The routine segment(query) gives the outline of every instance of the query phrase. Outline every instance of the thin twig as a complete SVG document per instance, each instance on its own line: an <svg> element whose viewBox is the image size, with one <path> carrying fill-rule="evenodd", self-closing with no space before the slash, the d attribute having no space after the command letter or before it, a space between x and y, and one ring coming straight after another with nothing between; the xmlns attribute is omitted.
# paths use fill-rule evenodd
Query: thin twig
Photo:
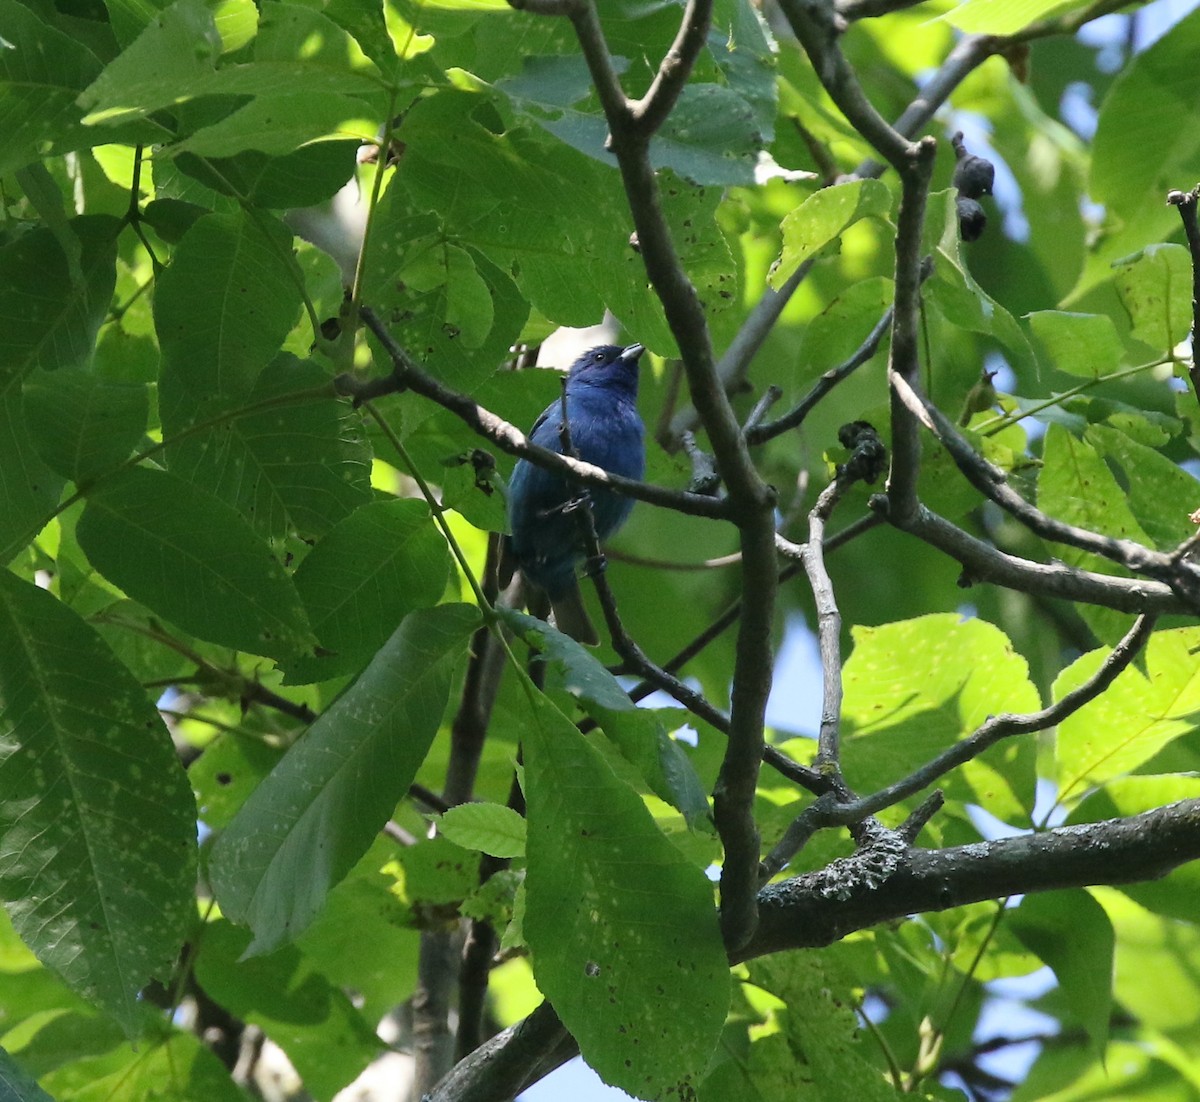
<svg viewBox="0 0 1200 1102"><path fill-rule="evenodd" d="M909 142L886 122L866 97L856 74L840 48L840 32L832 5L825 0L779 0L779 7L808 55L820 82L851 126L901 174L906 171L910 157Z"/></svg>
<svg viewBox="0 0 1200 1102"><path fill-rule="evenodd" d="M823 546L825 526L836 504L851 484L851 480L843 477L840 473L819 496L809 518L809 538L804 548L803 563L813 593L817 616L819 649L822 668L822 702L817 754L815 765L819 772L840 772L840 752L839 745L842 693L840 637L841 621L831 580L824 563Z"/></svg>
<svg viewBox="0 0 1200 1102"><path fill-rule="evenodd" d="M1192 606L1179 597L1169 585L1141 578L1129 578L1078 569L1060 562L1042 563L1011 555L972 535L919 503L913 515L895 523L898 528L936 547L961 563L964 569L959 584L965 587L981 582L988 582L1036 596L1083 602L1124 612L1165 614L1194 612ZM881 494L871 497L870 505L889 518L887 497Z"/></svg>
<svg viewBox="0 0 1200 1102"><path fill-rule="evenodd" d="M478 404L468 396L445 386L422 369L394 339L384 324L370 307L362 306L359 316L378 339L393 362L393 376L362 382L348 375L341 375L334 381L339 393L353 397L357 403L407 388L445 408L482 436L506 452L574 480L688 514L718 519L727 518L729 510L723 502L713 498L677 491L614 475L597 466L567 457L531 443L519 429Z"/></svg>
<svg viewBox="0 0 1200 1102"><path fill-rule="evenodd" d="M748 443L758 445L802 424L808 415L831 390L875 355L883 338L891 329L895 306L889 306L860 346L842 363L824 372L813 386L790 411L774 421L759 425L747 422L746 434ZM933 272L932 257L926 257L921 266L920 277L923 283Z"/></svg>
<svg viewBox="0 0 1200 1102"><path fill-rule="evenodd" d="M1142 575L1171 583L1183 573L1189 575L1195 571L1193 566L1173 560L1169 554L1153 550L1134 541L1103 535L1053 518L1028 502L1007 484L1005 473L976 452L947 417L922 395L912 377L893 376L891 381L894 397L913 421L920 420L934 434L971 485L1033 532L1045 539L1099 555Z"/></svg>
<svg viewBox="0 0 1200 1102"><path fill-rule="evenodd" d="M1192 302L1193 320L1191 329L1192 339L1192 356L1188 371L1194 394L1200 402L1200 365L1197 361L1196 343L1200 328L1200 224L1197 217L1197 202L1200 197L1200 184L1188 192L1172 191L1167 195L1167 203L1176 206L1180 215L1189 249L1192 268Z"/></svg>
<svg viewBox="0 0 1200 1102"><path fill-rule="evenodd" d="M1156 620L1154 615L1141 615L1091 677L1054 703L1036 712L1023 714L1002 713L988 717L976 730L906 777L876 792L841 805L826 814L826 823L846 825L896 804L927 787L952 769L974 759L1002 739L1044 730L1057 725L1103 693L1132 662L1152 634Z"/></svg>

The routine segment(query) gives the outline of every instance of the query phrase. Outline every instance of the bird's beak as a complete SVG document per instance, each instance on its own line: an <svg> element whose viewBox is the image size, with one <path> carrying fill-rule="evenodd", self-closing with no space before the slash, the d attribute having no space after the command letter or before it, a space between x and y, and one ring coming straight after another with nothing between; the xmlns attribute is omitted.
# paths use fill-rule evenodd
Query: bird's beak
<svg viewBox="0 0 1200 1102"><path fill-rule="evenodd" d="M628 364L635 364L645 350L642 344L636 343L625 347L620 354L619 359Z"/></svg>

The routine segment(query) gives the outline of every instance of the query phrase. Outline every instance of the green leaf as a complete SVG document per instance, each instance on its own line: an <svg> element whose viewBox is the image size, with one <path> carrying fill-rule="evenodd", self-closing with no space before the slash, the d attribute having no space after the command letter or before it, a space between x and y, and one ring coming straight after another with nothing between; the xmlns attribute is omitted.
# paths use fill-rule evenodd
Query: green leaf
<svg viewBox="0 0 1200 1102"><path fill-rule="evenodd" d="M79 124L81 112L75 100L101 69L96 57L78 41L46 24L26 6L13 0L0 0L0 24L4 29L4 46L0 50L0 175L6 175L40 158L45 141L52 141L64 151L90 144L87 130ZM0 279L0 287L7 287L7 281Z"/></svg>
<svg viewBox="0 0 1200 1102"><path fill-rule="evenodd" d="M964 32L1000 35L1012 34L1049 15L1060 16L1085 6L1087 0L1018 0L965 0L940 17Z"/></svg>
<svg viewBox="0 0 1200 1102"><path fill-rule="evenodd" d="M106 1053L65 1064L42 1080L57 1099L69 1098L74 1102L136 1102L157 1097L170 1098L172 1102L244 1102L245 1095L230 1077L228 1070L200 1038L190 1032L170 1029L157 1022L152 1026L157 1036L140 1041L136 1047L126 1044Z"/></svg>
<svg viewBox="0 0 1200 1102"><path fill-rule="evenodd" d="M35 535L58 501L64 479L47 466L27 425L21 390L22 382L33 370L88 366L92 362L97 332L109 308L115 281L117 220L106 217L91 216L72 219L68 225L79 241L78 278L72 278L72 265L55 235L48 229L31 230L0 249L0 562L9 562L20 546ZM42 446L59 451L53 440L42 440Z"/></svg>
<svg viewBox="0 0 1200 1102"><path fill-rule="evenodd" d="M266 544L234 509L193 484L158 470L137 467L92 488L76 531L80 543L94 567L131 597L199 638L252 653L286 657L311 649L316 643L295 587Z"/></svg>
<svg viewBox="0 0 1200 1102"><path fill-rule="evenodd" d="M349 141L317 142L276 157L253 150L228 158L200 158L187 152L181 153L174 160L180 171L221 195L238 196L262 208L277 209L315 205L331 198L354 174L357 144Z"/></svg>
<svg viewBox="0 0 1200 1102"><path fill-rule="evenodd" d="M511 808L493 803L470 803L456 806L443 813L436 820L439 831L452 842L465 848L475 850L500 858L511 858L523 856L525 851L526 825L524 818Z"/></svg>
<svg viewBox="0 0 1200 1102"><path fill-rule="evenodd" d="M380 266L380 285L373 292L373 302L386 295L400 328L422 326L412 337L401 338L421 360L430 354L444 318L410 295L396 295L393 273L418 248L430 248L441 236L469 243L505 271L514 270L520 289L547 318L564 324L589 325L602 315L604 303L599 288L617 277L628 282L624 260L629 252L627 214L621 203L618 174L540 135L516 127L499 136L482 126L476 113L480 97L445 89L418 101L405 118L405 171L390 190L379 225L387 229L372 244L388 262ZM448 178L487 179L487 189L444 187ZM478 381L479 366L452 346L445 350L465 362L461 371ZM416 236L414 221L430 210L437 214L423 232L431 241ZM497 278L484 272L495 287ZM433 315L421 325L424 313Z"/></svg>
<svg viewBox="0 0 1200 1102"><path fill-rule="evenodd" d="M289 682L320 681L359 670L387 639L398 622L415 609L435 604L445 589L451 565L449 551L423 502L411 500L377 501L360 508L338 524L314 547L295 573L296 585L323 650L319 655L298 660L288 667Z"/></svg>
<svg viewBox="0 0 1200 1102"><path fill-rule="evenodd" d="M343 991L329 982L296 947L288 946L266 956L250 956L254 947L247 947L248 935L225 920L207 923L201 934L195 968L197 980L209 996L239 1019L254 1024L283 1049L301 1077L306 1091L325 1102L358 1076L385 1048Z"/></svg>
<svg viewBox="0 0 1200 1102"><path fill-rule="evenodd" d="M707 186L753 185L757 153L767 145L767 139L757 128L758 114L738 93L720 84L692 82L686 85L673 111L650 145L651 163L657 169L670 169L692 184Z"/></svg>
<svg viewBox="0 0 1200 1102"><path fill-rule="evenodd" d="M89 112L84 121L90 126L130 121L159 108L184 101L191 93L192 88L213 71L222 50L222 43L211 13L200 0L178 0L157 15L125 50L105 67L98 77L79 97L79 103Z"/></svg>
<svg viewBox="0 0 1200 1102"><path fill-rule="evenodd" d="M783 244L781 256L771 272L769 282L776 290L787 281L803 261L813 256L857 222L866 217L888 218L893 200L889 189L878 180L864 179L836 185L817 191L786 216L781 225Z"/></svg>
<svg viewBox="0 0 1200 1102"><path fill-rule="evenodd" d="M381 231L375 240L380 259L368 281L369 295L388 322L393 336L443 379L452 380L456 389L473 391L503 363L526 320L529 307L510 274L477 249L464 249L452 245L453 235L428 214L407 216L397 211L381 220ZM435 412L424 402L414 418L412 410L405 410L409 429ZM488 306L471 318L486 291ZM391 190L388 196L400 203L399 189Z"/></svg>
<svg viewBox="0 0 1200 1102"><path fill-rule="evenodd" d="M562 674L564 688L575 697L612 710L627 710L634 706L628 695L613 675L585 648L572 638L553 628L544 621L515 609L501 606L496 611L526 642L535 647L556 663Z"/></svg>
<svg viewBox="0 0 1200 1102"><path fill-rule="evenodd" d="M1200 932L1193 923L1183 923L1151 914L1116 890L1101 888L1093 891L1108 914L1116 934L1116 949L1114 995L1117 1003L1139 1020L1143 1027L1170 1034L1200 1020L1200 981L1194 963L1200 954ZM1185 1059L1185 1064L1191 1072L1190 1060Z"/></svg>
<svg viewBox="0 0 1200 1102"><path fill-rule="evenodd" d="M1048 427L1043 450L1043 464L1039 473L1037 500L1040 508L1058 519L1101 534L1132 540L1150 547L1150 541L1131 510L1125 492L1106 465L1090 445L1078 439L1062 426L1053 424ZM1080 612L1100 639L1112 643L1122 636L1131 621L1127 615L1081 605ZM1067 564L1101 573L1116 575L1124 572L1109 559L1065 545L1055 545L1055 553Z"/></svg>
<svg viewBox="0 0 1200 1102"><path fill-rule="evenodd" d="M729 974L708 879L662 835L638 795L619 780L588 740L541 694L531 696L531 711L525 732L525 785L528 808L526 908L522 927L532 953L536 981L578 1042L585 1058L607 1082L652 1100L698 1078L717 1044L729 1003Z"/></svg>
<svg viewBox="0 0 1200 1102"><path fill-rule="evenodd" d="M421 935L410 909L399 897L394 871L395 841L381 834L344 881L331 890L319 915L297 941L297 947L329 981L353 992L364 1001L360 1012L368 1022L377 1022L411 996L416 986ZM362 951L364 943L374 947L369 954Z"/></svg>
<svg viewBox="0 0 1200 1102"><path fill-rule="evenodd" d="M1180 800L1200 799L1200 775L1138 775L1112 780L1093 792L1074 808L1067 820L1068 824L1100 822L1104 820L1135 815L1163 807ZM1200 863L1189 862L1175 868L1165 876L1140 883L1121 884L1118 888L1141 906L1161 916L1190 924L1195 919L1195 901L1200 894Z"/></svg>
<svg viewBox="0 0 1200 1102"><path fill-rule="evenodd" d="M1013 367L1023 381L1032 382L1037 373L1037 363L1025 333L1007 309L984 291L972 276L963 258L958 226L954 189L930 196L925 237L927 249L936 253L933 274L925 283L923 292L927 303L936 307L952 326L990 336L1003 345Z"/></svg>
<svg viewBox="0 0 1200 1102"><path fill-rule="evenodd" d="M311 142L337 138L368 142L378 133L379 125L372 110L360 99L328 92L316 97L309 90L271 95L260 95L222 120L202 128L183 141L175 145L174 149L208 157L229 157L248 150L256 150L273 155L285 154Z"/></svg>
<svg viewBox="0 0 1200 1102"><path fill-rule="evenodd" d="M72 219L68 224L81 245L79 278L72 278L71 264L51 230L38 228L21 235L0 250L0 383L6 383L39 367L49 371L64 367L86 367L91 363L96 337L110 306L115 281L117 220L107 216L88 216Z"/></svg>
<svg viewBox="0 0 1200 1102"><path fill-rule="evenodd" d="M1190 255L1184 246L1176 244L1158 244L1149 246L1135 255L1114 263L1116 288L1133 324L1132 335L1160 353L1168 354L1187 338L1192 322L1192 275Z"/></svg>
<svg viewBox="0 0 1200 1102"><path fill-rule="evenodd" d="M654 710L638 708L617 681L589 650L543 621L513 609L499 607L500 614L526 642L536 647L554 664L566 690L581 701L586 711L596 720L626 759L636 766L652 792L684 814L690 828L708 828L710 813L707 795L684 751L668 734Z"/></svg>
<svg viewBox="0 0 1200 1102"><path fill-rule="evenodd" d="M225 915L254 929L250 954L266 953L299 934L319 910L331 886L340 881L364 852L405 794L436 733L447 701L452 672L480 618L473 606L445 605L409 614L356 682L315 722L253 794L215 844L210 864L213 887Z"/></svg>
<svg viewBox="0 0 1200 1102"><path fill-rule="evenodd" d="M50 1095L43 1091L33 1079L27 1075L6 1051L0 1048L0 1098L5 1102L54 1102Z"/></svg>
<svg viewBox="0 0 1200 1102"><path fill-rule="evenodd" d="M1123 358L1124 350L1112 319L1106 315L1073 313L1049 310L1031 313L1028 318L1032 331L1047 353L1050 363L1058 370L1090 378L1101 377L1115 370Z"/></svg>
<svg viewBox="0 0 1200 1102"><path fill-rule="evenodd" d="M844 289L811 320L805 330L796 372L796 384L808 383L845 360L858 349L892 302L894 295L894 285L888 277L874 277L856 281ZM881 344L881 350L886 351L887 336Z"/></svg>
<svg viewBox="0 0 1200 1102"><path fill-rule="evenodd" d="M1060 992L1075 1019L1083 1026L1093 1051L1101 1054L1108 1039L1112 994L1114 935L1112 925L1104 909L1087 891L1081 889L1029 895L1007 917L1021 942L1052 968L1058 980Z"/></svg>
<svg viewBox="0 0 1200 1102"><path fill-rule="evenodd" d="M320 388L330 386L329 376L319 364L281 353L263 371L244 403L251 405L270 403L266 408L199 429L192 427L204 418L200 410L184 405L163 414L171 433L183 437L166 449L167 465L173 474L199 485L236 508L259 532L278 539L295 533L306 539L320 536L370 500L370 451L360 417L345 403L333 400L331 394L319 395ZM238 408L242 402L206 402L203 412L209 419L222 407ZM289 396L309 391L304 401L287 402Z"/></svg>
<svg viewBox="0 0 1200 1102"><path fill-rule="evenodd" d="M1056 752L1060 798L1067 805L1080 799L1089 789L1135 770L1175 738L1194 730L1200 710L1200 677L1195 656L1200 644L1200 628L1155 631L1138 663L1124 670L1107 691L1059 724ZM1053 697L1057 700L1092 676L1109 654L1108 649L1098 649L1078 658L1054 681Z"/></svg>
<svg viewBox="0 0 1200 1102"><path fill-rule="evenodd" d="M277 222L261 214L256 217L241 212L233 215L212 214L198 220L182 239L169 266L155 281L154 318L163 358L164 407L177 423L189 423L174 406L218 396L226 400L247 398L264 366L272 359L295 322L302 301L291 256L291 235Z"/></svg>
<svg viewBox="0 0 1200 1102"><path fill-rule="evenodd" d="M203 753L188 769L188 776L196 796L199 818L210 830L219 830L226 826L249 796L281 759L283 751L260 738L226 731L206 746Z"/></svg>
<svg viewBox="0 0 1200 1102"><path fill-rule="evenodd" d="M973 731L992 713L1036 711L1041 705L1025 661L998 628L980 619L963 619L954 614L937 614L871 628L853 629L854 648L844 667L844 763L848 782L858 791L870 792L903 777ZM937 782L951 798L975 802L1006 822L1027 822L1033 803L1034 744L1028 737L1006 740Z"/></svg>
<svg viewBox="0 0 1200 1102"><path fill-rule="evenodd" d="M676 709L653 709L638 707L612 711L598 705L590 705L586 708L625 759L634 765L651 792L683 814L689 829L712 833L711 811L707 792L687 752L668 732L668 724L678 728L683 711Z"/></svg>
<svg viewBox="0 0 1200 1102"><path fill-rule="evenodd" d="M151 978L168 976L194 911L195 853L195 806L166 729L143 689L93 629L46 591L0 571L0 877L0 891L17 929L46 965L54 969L72 989L103 1007L132 1034L139 1020L138 995Z"/></svg>
<svg viewBox="0 0 1200 1102"><path fill-rule="evenodd" d="M773 994L785 1004L771 1014L780 1028L751 1045L750 1064L753 1081L766 1099L802 1097L818 1084L822 1102L878 1102L905 1097L886 1082L883 1075L864 1054L853 1006L858 1000L854 991L860 984L839 967L833 954L816 951L782 953L749 964L750 982Z"/></svg>
<svg viewBox="0 0 1200 1102"><path fill-rule="evenodd" d="M57 473L79 483L110 472L130 455L145 433L149 412L149 395L146 385L107 382L90 373L75 371L39 372L26 380L23 388L24 408L28 429L41 458Z"/></svg>
<svg viewBox="0 0 1200 1102"><path fill-rule="evenodd" d="M778 85L774 43L767 23L757 8L745 0L716 0L713 11L713 25L708 37L707 49L729 88L740 96L753 109L754 127L764 145L773 139L778 99Z"/></svg>
<svg viewBox="0 0 1200 1102"><path fill-rule="evenodd" d="M1099 243L1102 261L1111 260L1160 238L1179 227L1178 214L1163 202L1169 190L1188 186L1200 176L1200 135L1194 127L1179 125L1195 95L1195 60L1200 49L1200 12L1193 11L1175 24L1153 44L1135 54L1122 69L1100 107L1090 166L1087 193L1107 211L1106 233Z"/></svg>
<svg viewBox="0 0 1200 1102"><path fill-rule="evenodd" d="M1160 452L1134 439L1124 431L1105 425L1089 425L1085 437L1123 477L1126 500L1137 522L1155 547L1165 550L1172 550L1195 533L1195 525L1189 517L1200 504L1200 481Z"/></svg>

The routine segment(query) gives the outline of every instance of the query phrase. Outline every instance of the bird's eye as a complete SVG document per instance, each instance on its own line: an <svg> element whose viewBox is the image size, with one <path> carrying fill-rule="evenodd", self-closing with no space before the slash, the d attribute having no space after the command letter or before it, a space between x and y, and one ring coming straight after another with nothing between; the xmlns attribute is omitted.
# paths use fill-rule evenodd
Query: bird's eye
<svg viewBox="0 0 1200 1102"><path fill-rule="evenodd" d="M598 351L593 354L593 362L598 363L603 363L605 359L605 353Z"/></svg>

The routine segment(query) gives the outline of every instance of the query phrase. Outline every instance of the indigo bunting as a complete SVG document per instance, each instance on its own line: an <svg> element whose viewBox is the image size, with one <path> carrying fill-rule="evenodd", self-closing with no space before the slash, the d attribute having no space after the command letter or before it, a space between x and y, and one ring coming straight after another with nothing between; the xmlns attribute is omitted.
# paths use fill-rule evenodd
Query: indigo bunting
<svg viewBox="0 0 1200 1102"><path fill-rule="evenodd" d="M551 602L556 627L581 642L595 645L600 641L583 603L575 568L586 556L577 519L565 506L586 490L554 473L520 459L509 484L508 508L511 536L506 536L501 566L502 580L518 567L527 582L543 590ZM638 361L644 349L639 343L623 347L607 345L594 348L577 358L567 377L565 396L570 443L580 459L627 478L641 479L644 472L643 424L637 409ZM601 541L612 535L627 519L634 501L603 489L588 488L597 535ZM532 442L562 455L560 432L563 403L557 399L542 412L528 436Z"/></svg>

